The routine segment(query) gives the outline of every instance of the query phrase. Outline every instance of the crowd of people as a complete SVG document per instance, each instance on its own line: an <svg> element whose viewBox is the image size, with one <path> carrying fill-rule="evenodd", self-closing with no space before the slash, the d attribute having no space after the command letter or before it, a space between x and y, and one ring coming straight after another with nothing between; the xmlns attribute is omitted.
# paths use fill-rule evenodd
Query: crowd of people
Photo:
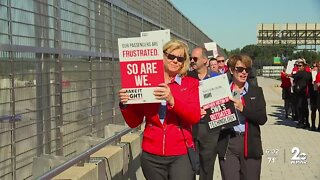
<svg viewBox="0 0 320 180"><path fill-rule="evenodd" d="M206 49L202 47L197 47L192 50L190 56L188 46L181 40L172 40L164 45L163 50L164 73L165 81L154 90L154 98L164 100L164 103L133 104L126 104L130 97L124 88L119 91L120 107L123 116L127 124L133 128L139 126L145 119L145 126L142 144L141 165L145 178L149 180L174 180L179 179L188 180L194 180L198 172L200 180L212 180L213 176L215 160L218 156L221 173L223 180L260 179L262 150L260 127L267 122L266 105L262 88L257 86L257 82L252 72L252 61L250 57L245 55L233 55L226 61L224 56L220 55L208 58ZM199 81L217 76L226 73L228 77L232 94L238 91L238 96L229 97L233 102L239 121L238 125L228 128L221 126L209 131L203 118L206 114L205 108L200 107L199 96ZM193 163L190 148L199 153L199 167Z"/></svg>
<svg viewBox="0 0 320 180"><path fill-rule="evenodd" d="M320 131L320 120L316 128L316 114L318 110L318 112L320 117L320 70L319 72L320 62L316 62L311 63L311 66L307 63L305 59L298 59L295 63L293 69L287 70L286 65L281 74L281 78L282 98L284 101L285 117L287 120L291 114L292 121L297 121L297 128L302 128L309 129L313 131ZM311 123L310 125L309 116L311 110Z"/></svg>

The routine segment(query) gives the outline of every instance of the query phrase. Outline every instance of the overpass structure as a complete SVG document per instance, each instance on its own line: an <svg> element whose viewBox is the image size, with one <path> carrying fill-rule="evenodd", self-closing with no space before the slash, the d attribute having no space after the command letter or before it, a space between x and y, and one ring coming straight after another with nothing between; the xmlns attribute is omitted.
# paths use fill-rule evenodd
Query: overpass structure
<svg viewBox="0 0 320 180"><path fill-rule="evenodd" d="M292 45L296 47L300 46L304 46L304 49L316 50L316 49L320 44L320 23L306 23L302 24L298 23L287 23L285 24L257 24L257 44L262 46L287 45Z"/></svg>

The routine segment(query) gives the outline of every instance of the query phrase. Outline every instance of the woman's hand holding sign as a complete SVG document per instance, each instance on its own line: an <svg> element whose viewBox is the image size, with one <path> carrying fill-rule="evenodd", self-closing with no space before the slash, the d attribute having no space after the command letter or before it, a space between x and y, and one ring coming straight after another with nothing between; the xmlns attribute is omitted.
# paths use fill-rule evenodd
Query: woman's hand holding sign
<svg viewBox="0 0 320 180"><path fill-rule="evenodd" d="M229 99L234 102L234 104L235 108L241 112L242 112L244 107L241 101L241 99L238 99L230 96Z"/></svg>
<svg viewBox="0 0 320 180"><path fill-rule="evenodd" d="M129 95L126 91L125 89L121 89L120 91L119 89L118 95L119 93L119 98L121 103L124 104L129 100Z"/></svg>
<svg viewBox="0 0 320 180"><path fill-rule="evenodd" d="M162 84L159 84L157 88L153 91L155 92L153 93L156 98L156 99L161 100L166 100L171 107L175 106L174 105L174 99L171 93L170 89L168 85L164 83L160 83Z"/></svg>
<svg viewBox="0 0 320 180"><path fill-rule="evenodd" d="M208 113L206 111L202 106L200 110L201 110L200 114L201 112L201 118L202 118Z"/></svg>

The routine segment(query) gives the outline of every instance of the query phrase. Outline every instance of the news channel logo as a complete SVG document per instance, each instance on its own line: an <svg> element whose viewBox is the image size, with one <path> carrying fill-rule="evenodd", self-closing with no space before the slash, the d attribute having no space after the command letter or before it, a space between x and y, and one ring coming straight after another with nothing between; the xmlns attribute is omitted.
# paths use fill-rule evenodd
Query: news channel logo
<svg viewBox="0 0 320 180"><path fill-rule="evenodd" d="M303 152L301 152L299 147L293 147L291 150L292 155L291 160L291 164L307 164L307 154Z"/></svg>
<svg viewBox="0 0 320 180"><path fill-rule="evenodd" d="M276 148L269 148L265 150L265 156L266 154L268 164L272 164L283 161L284 163L288 163L288 159L286 158L287 154L285 150L286 149ZM308 160L308 155L304 152L301 151L299 147L293 147L290 152L291 154L289 158L290 165L291 164L306 164L308 163L307 158Z"/></svg>

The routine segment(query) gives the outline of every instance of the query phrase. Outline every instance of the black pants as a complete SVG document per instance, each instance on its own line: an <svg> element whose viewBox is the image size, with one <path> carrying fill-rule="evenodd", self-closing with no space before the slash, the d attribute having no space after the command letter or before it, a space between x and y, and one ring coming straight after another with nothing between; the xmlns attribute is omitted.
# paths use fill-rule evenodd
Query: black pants
<svg viewBox="0 0 320 180"><path fill-rule="evenodd" d="M289 110L291 110L291 112L293 108L291 107L292 105L292 101L291 103L292 99L291 101L292 97L291 88L283 88L282 91L282 98L284 101L284 106L286 118L287 118L287 117L289 114Z"/></svg>
<svg viewBox="0 0 320 180"><path fill-rule="evenodd" d="M190 161L187 154L186 155L178 156L160 156L151 154L143 151L141 157L141 165L144 176L148 180L194 180L195 178L195 174L193 170L192 169Z"/></svg>
<svg viewBox="0 0 320 180"><path fill-rule="evenodd" d="M312 91L314 92L310 92L310 98L311 114L311 119L312 127L316 128L314 127L316 126L315 124L317 110L319 114L319 118L320 116L320 93L319 95L318 91ZM320 127L320 120L319 123L318 127Z"/></svg>
<svg viewBox="0 0 320 180"><path fill-rule="evenodd" d="M292 117L294 121L298 121L298 105L297 107L298 99L298 95L299 97L298 93L293 93L291 100L292 102Z"/></svg>
<svg viewBox="0 0 320 180"><path fill-rule="evenodd" d="M221 174L223 180L258 180L260 179L261 167L261 162L262 162L261 158L253 159L255 158L245 158L244 155L244 138L241 134L240 136L236 136L231 138L230 139L226 156L226 159L220 158L219 159Z"/></svg>
<svg viewBox="0 0 320 180"><path fill-rule="evenodd" d="M217 130L212 132L208 132L207 126L205 124L199 123L198 130L197 142L199 150L200 162L200 180L211 180L213 179L214 165L217 155L217 143L219 136L220 130Z"/></svg>
<svg viewBox="0 0 320 180"><path fill-rule="evenodd" d="M298 117L298 119L300 124L307 125L309 125L308 118L306 118L309 114L308 107L308 103L307 98L305 93L300 93L299 95L298 93L297 100Z"/></svg>

